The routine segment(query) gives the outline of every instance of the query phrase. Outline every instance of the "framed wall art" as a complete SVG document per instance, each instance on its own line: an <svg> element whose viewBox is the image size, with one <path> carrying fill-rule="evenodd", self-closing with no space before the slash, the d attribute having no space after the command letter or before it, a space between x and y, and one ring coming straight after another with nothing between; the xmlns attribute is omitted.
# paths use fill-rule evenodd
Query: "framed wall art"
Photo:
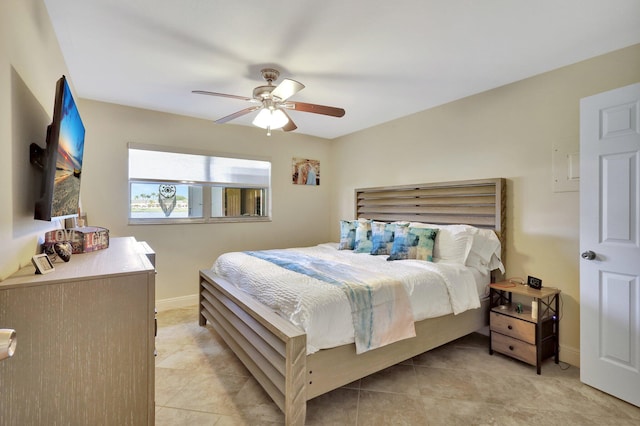
<svg viewBox="0 0 640 426"><path fill-rule="evenodd" d="M320 162L316 160L293 157L292 162L292 180L293 184L306 185L313 185L315 186L320 185Z"/></svg>

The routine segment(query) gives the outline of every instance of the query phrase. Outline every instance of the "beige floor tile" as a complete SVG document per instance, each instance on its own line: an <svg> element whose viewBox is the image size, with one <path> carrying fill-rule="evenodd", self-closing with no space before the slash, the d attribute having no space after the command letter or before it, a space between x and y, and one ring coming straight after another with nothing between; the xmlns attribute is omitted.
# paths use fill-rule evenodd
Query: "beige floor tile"
<svg viewBox="0 0 640 426"><path fill-rule="evenodd" d="M424 397L423 401L428 420L428 425L464 426L469 425L538 425L577 426L631 424L625 419L616 419L612 417L605 418L588 416L580 413L569 413L546 409L528 409L512 404L509 399L497 404L482 402Z"/></svg>
<svg viewBox="0 0 640 426"><path fill-rule="evenodd" d="M184 372L192 377L188 384L166 402L165 406L170 407L235 416L239 416L242 412L241 408L232 400L250 378L240 376L226 375L219 375L212 373L207 373L201 374L189 371Z"/></svg>
<svg viewBox="0 0 640 426"><path fill-rule="evenodd" d="M359 394L358 390L342 388L317 397L307 403L307 410L306 423L308 426L329 425L356 425L358 410L358 402Z"/></svg>
<svg viewBox="0 0 640 426"><path fill-rule="evenodd" d="M307 405L307 425L530 425L537 424L560 425L640 425L640 409L583 384L579 380L579 369L548 359L542 365L542 375L537 375L534 367L500 354L488 355L488 336L474 333L311 400ZM284 424L284 415L212 328L199 326L197 308L192 307L159 313L156 366L156 425L218 426L279 425Z"/></svg>
<svg viewBox="0 0 640 426"><path fill-rule="evenodd" d="M186 410L173 408L161 407L156 410L155 426L195 426L218 425L221 416L211 413Z"/></svg>
<svg viewBox="0 0 640 426"><path fill-rule="evenodd" d="M420 396L368 391L361 390L358 407L358 425L427 425L427 418L422 399Z"/></svg>
<svg viewBox="0 0 640 426"><path fill-rule="evenodd" d="M191 322L194 318L197 319L198 311L198 306L196 305L187 307L174 309L158 312L157 317L159 327L163 327L167 325L171 325L180 324L184 323Z"/></svg>
<svg viewBox="0 0 640 426"><path fill-rule="evenodd" d="M241 417L220 415L218 420L215 424L215 426L262 426L283 426L283 421L275 422L263 421L259 423L256 423L255 419ZM190 426L198 426L196 423Z"/></svg>
<svg viewBox="0 0 640 426"><path fill-rule="evenodd" d="M254 421L254 424L277 423L284 423L284 415L275 403L271 399L255 379L249 378L232 398L234 405L241 414L244 419L250 419Z"/></svg>
<svg viewBox="0 0 640 426"><path fill-rule="evenodd" d="M172 353L168 355L162 360L156 363L156 367L189 370L196 370L203 373L210 372L239 375L249 377L250 373L229 349L218 346L184 346L177 349Z"/></svg>
<svg viewBox="0 0 640 426"><path fill-rule="evenodd" d="M156 367L155 372L155 401L157 406L164 406L173 397L179 392L192 380L193 376L184 374L184 371L180 370Z"/></svg>
<svg viewBox="0 0 640 426"><path fill-rule="evenodd" d="M464 400L481 400L477 381L474 376L462 370L421 367L415 366L416 374L419 390L421 395L429 397L435 397ZM491 376L487 374L482 376L480 380Z"/></svg>
<svg viewBox="0 0 640 426"><path fill-rule="evenodd" d="M490 404L485 402L438 398L434 397L424 397L423 402L428 421L427 425L449 425L453 426L480 425L506 425L527 424L527 421L536 413L512 407L506 402L499 404Z"/></svg>
<svg viewBox="0 0 640 426"><path fill-rule="evenodd" d="M537 377L533 378L521 378L531 382L538 390L536 397L520 402L522 407L543 407L549 410L554 410L559 413L579 414L591 417L604 417L604 414L621 419L634 419L640 425L640 408L636 407L582 383L577 379L565 379Z"/></svg>
<svg viewBox="0 0 640 426"><path fill-rule="evenodd" d="M477 371L482 372L498 370L505 374L528 374L536 372L535 367L509 357L494 352L494 356L489 354L487 340L487 345L482 348L478 347L458 346L454 344L445 345L420 355L413 358L414 365L418 366L442 368L451 368Z"/></svg>
<svg viewBox="0 0 640 426"><path fill-rule="evenodd" d="M637 422L631 422L627 419L618 418L613 415L607 415L603 412L601 416L590 416L583 413L569 413L546 409L531 411L530 415L525 417L515 417L523 411L519 411L514 412L514 418L518 421L512 424L516 425L537 425L580 426L626 426L637 425Z"/></svg>
<svg viewBox="0 0 640 426"><path fill-rule="evenodd" d="M417 375L413 365L398 364L361 379L361 389L372 391L397 393L419 395L420 391L418 385Z"/></svg>

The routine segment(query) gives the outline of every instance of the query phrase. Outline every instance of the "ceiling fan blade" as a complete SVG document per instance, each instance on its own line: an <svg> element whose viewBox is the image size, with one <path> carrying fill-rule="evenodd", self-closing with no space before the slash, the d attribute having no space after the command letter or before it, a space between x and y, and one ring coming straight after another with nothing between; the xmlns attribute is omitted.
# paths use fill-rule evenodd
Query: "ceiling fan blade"
<svg viewBox="0 0 640 426"><path fill-rule="evenodd" d="M313 113L326 115L336 117L343 117L345 114L345 110L341 108L332 107L328 106L313 104L298 102L288 102L282 105L282 107L294 110Z"/></svg>
<svg viewBox="0 0 640 426"><path fill-rule="evenodd" d="M271 92L272 96L276 97L283 101L287 99L304 88L304 85L294 80L289 79L285 79Z"/></svg>
<svg viewBox="0 0 640 426"><path fill-rule="evenodd" d="M193 90L192 93L196 94L200 94L214 96L230 98L248 101L253 101L254 99L242 96L226 94L207 91L197 90Z"/></svg>
<svg viewBox="0 0 640 426"><path fill-rule="evenodd" d="M247 114L254 111L262 108L261 104L260 106L255 106L249 107L237 112L219 119L215 121L215 123L220 124L222 124Z"/></svg>
<svg viewBox="0 0 640 426"><path fill-rule="evenodd" d="M286 125L282 127L282 130L286 132L292 131L297 129L297 125L296 125L288 114L282 108L281 110L289 120L287 124Z"/></svg>

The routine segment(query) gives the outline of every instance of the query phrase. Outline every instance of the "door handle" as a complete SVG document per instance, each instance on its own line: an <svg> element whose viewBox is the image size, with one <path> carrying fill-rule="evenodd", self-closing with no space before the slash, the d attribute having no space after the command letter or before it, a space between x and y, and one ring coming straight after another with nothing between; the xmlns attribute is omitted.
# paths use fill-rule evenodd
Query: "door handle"
<svg viewBox="0 0 640 426"><path fill-rule="evenodd" d="M11 329L0 329L0 361L8 358L12 357L15 351L17 343L16 334L15 330Z"/></svg>
<svg viewBox="0 0 640 426"><path fill-rule="evenodd" d="M596 258L596 254L593 251L590 250L583 252L581 255L582 258L586 260L593 260Z"/></svg>

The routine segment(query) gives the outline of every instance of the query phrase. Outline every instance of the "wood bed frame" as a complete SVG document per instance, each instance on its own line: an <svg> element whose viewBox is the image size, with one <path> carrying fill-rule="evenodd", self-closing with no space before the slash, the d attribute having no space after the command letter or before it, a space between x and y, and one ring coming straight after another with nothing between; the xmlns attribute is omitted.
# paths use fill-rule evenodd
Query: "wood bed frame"
<svg viewBox="0 0 640 426"><path fill-rule="evenodd" d="M448 315L416 322L416 337L404 340L358 355L353 344L318 351L310 355L306 355L306 334L301 330L226 280L214 274L212 270L200 270L199 323L203 327L208 321L221 336L283 412L286 425L304 425L306 411L306 401L388 367L478 330L488 324L488 300L483 300L481 309L470 310L458 315ZM494 230L502 243L502 255L504 260L505 235L506 183L504 178L488 179L360 189L355 190L356 216L387 222L403 220L440 224L452 224L463 223Z"/></svg>

